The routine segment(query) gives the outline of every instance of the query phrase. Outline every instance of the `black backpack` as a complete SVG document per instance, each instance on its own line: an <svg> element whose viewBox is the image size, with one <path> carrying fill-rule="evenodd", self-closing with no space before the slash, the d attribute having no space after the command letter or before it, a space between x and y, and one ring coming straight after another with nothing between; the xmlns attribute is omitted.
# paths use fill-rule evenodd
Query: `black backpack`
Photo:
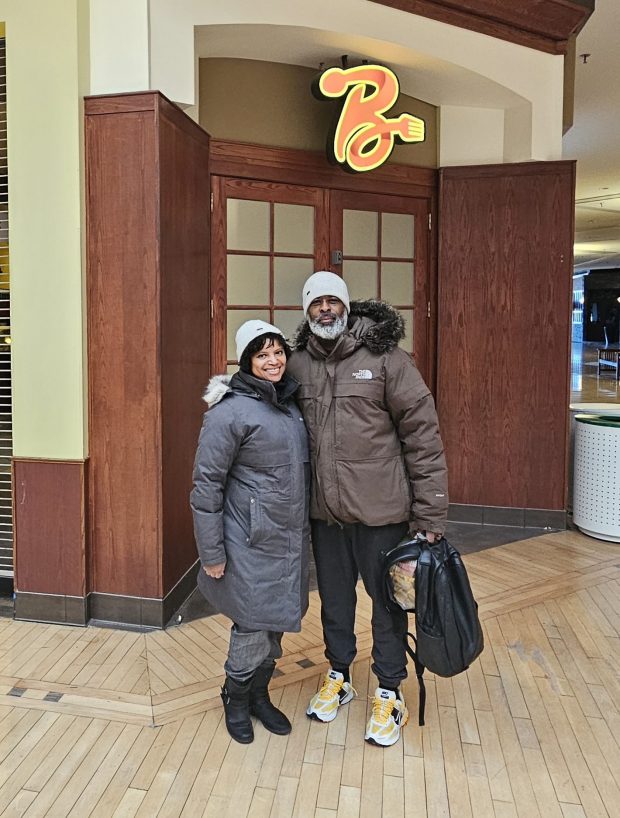
<svg viewBox="0 0 620 818"><path fill-rule="evenodd" d="M403 610L403 605L398 602L390 569L397 563L416 560L415 578L415 607L405 609L415 613L416 635L408 634L415 645L415 651L408 643L406 647L414 662L420 690L419 724L424 725L425 690L423 675L424 667L439 676L450 677L462 672L480 655L484 646L482 631L478 616L478 606L473 596L465 567L459 553L444 537L431 545L425 538L417 537L398 545L385 554L383 575L386 606L391 610Z"/></svg>

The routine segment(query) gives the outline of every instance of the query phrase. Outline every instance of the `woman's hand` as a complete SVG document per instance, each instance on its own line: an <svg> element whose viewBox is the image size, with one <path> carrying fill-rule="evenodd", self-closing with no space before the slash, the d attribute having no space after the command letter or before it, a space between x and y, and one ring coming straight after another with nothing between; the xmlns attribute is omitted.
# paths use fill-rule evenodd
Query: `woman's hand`
<svg viewBox="0 0 620 818"><path fill-rule="evenodd" d="M205 573L212 578L219 579L223 577L225 570L226 562L223 562L215 565L203 566Z"/></svg>

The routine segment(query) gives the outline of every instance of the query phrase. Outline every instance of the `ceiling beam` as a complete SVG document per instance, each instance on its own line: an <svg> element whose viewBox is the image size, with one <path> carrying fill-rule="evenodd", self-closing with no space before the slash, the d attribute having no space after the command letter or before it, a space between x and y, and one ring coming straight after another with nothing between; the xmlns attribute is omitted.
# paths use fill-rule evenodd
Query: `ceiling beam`
<svg viewBox="0 0 620 818"><path fill-rule="evenodd" d="M570 37L580 31L594 10L595 0L522 0L518 4L507 3L503 0L464 0L460 2L453 0L370 0L373 2L463 28L552 54L566 54Z"/></svg>

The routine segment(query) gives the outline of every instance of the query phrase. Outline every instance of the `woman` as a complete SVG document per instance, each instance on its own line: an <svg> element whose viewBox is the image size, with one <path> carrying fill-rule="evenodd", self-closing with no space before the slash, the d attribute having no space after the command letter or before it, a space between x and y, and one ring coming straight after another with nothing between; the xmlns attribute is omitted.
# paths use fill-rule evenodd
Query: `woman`
<svg viewBox="0 0 620 818"><path fill-rule="evenodd" d="M306 429L293 397L299 384L284 372L291 351L279 329L258 319L242 324L235 337L240 370L234 376L215 376L208 385L204 398L208 405L199 440L194 469L194 485L191 496L195 533L202 569L199 573L199 587L210 603L233 621L222 692L227 730L235 741L248 744L254 739L250 715L256 716L269 731L283 735L291 731L289 719L269 701L268 685L281 652L282 631L299 631L308 605L309 503L309 461Z"/></svg>

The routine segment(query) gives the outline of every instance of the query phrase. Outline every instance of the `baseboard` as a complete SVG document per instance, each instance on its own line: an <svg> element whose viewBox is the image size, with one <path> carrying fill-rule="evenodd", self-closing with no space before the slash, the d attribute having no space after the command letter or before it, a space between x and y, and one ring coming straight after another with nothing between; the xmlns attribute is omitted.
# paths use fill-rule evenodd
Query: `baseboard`
<svg viewBox="0 0 620 818"><path fill-rule="evenodd" d="M85 626L93 619L101 624L136 626L142 628L163 629L196 587L196 579L200 561L196 561L163 599L92 592L85 597L81 597L25 592L15 592L15 618L22 620Z"/></svg>
<svg viewBox="0 0 620 818"><path fill-rule="evenodd" d="M448 518L450 522L519 527L563 530L567 529L567 512L562 510L504 507L462 504L452 503L449 507Z"/></svg>
<svg viewBox="0 0 620 818"><path fill-rule="evenodd" d="M59 624L67 624L81 626L86 626L88 619L88 602L87 597L15 591L14 619Z"/></svg>

